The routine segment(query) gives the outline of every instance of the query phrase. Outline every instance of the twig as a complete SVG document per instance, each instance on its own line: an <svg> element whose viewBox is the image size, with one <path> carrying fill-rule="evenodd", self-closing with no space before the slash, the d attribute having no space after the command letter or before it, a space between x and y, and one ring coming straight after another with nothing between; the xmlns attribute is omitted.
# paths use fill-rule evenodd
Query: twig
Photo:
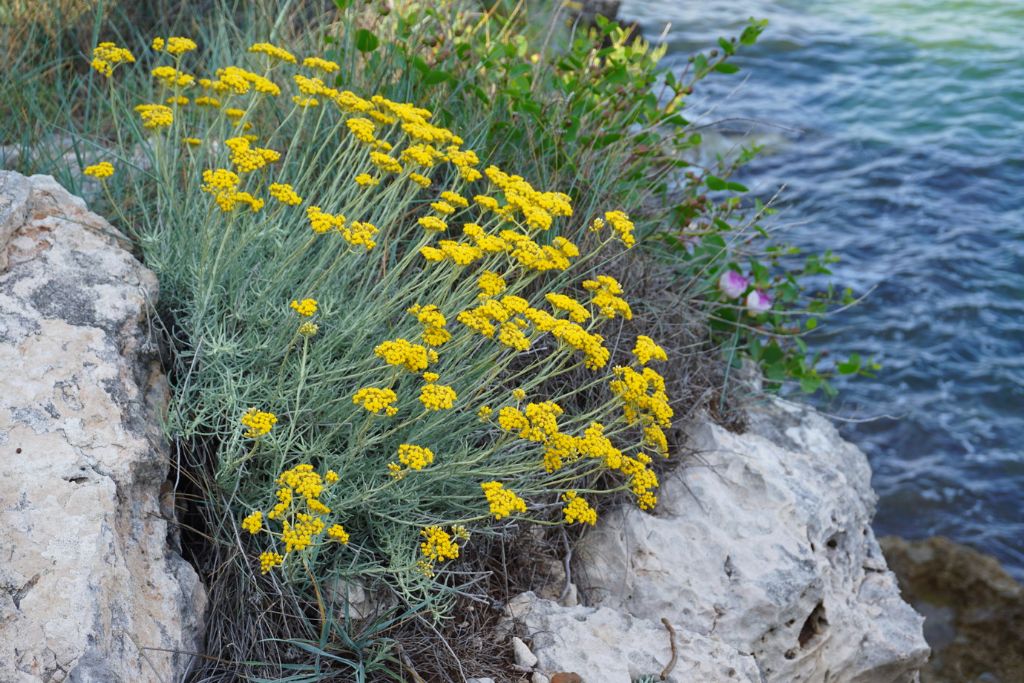
<svg viewBox="0 0 1024 683"><path fill-rule="evenodd" d="M668 631L670 639L671 654L671 658L667 666L662 671L660 675L661 680L667 680L668 675L675 667L677 660L677 651L675 641L675 632L673 627L667 618L662 617L661 621Z"/></svg>
<svg viewBox="0 0 1024 683"><path fill-rule="evenodd" d="M559 603L564 602L569 594L571 585L571 561L573 552L564 528L560 528L562 538L566 553L564 559L564 564L565 582L559 598Z"/></svg>
<svg viewBox="0 0 1024 683"><path fill-rule="evenodd" d="M410 658L400 643L396 641L395 644L395 648L400 658L403 665L412 677L415 683L427 683L416 671Z"/></svg>

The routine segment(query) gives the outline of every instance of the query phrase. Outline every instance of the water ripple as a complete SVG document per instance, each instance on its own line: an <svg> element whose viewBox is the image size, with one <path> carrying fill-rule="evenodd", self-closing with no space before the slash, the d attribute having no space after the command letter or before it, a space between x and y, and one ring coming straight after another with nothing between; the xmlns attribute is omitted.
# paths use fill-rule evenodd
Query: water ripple
<svg viewBox="0 0 1024 683"><path fill-rule="evenodd" d="M716 148L726 150L746 135L766 143L766 153L747 169L743 182L764 198L786 184L781 218L791 225L786 237L809 250L834 249L843 255L836 278L860 293L877 286L869 300L822 329L811 342L820 348L874 355L886 366L877 378L847 382L833 410L859 417L884 414L899 417L843 426L843 433L863 446L872 460L879 497L878 531L914 537L940 533L965 541L999 557L1013 573L1024 578L1024 515L1019 497L1024 489L1024 217L1020 188L1024 181L1024 8L1018 0L712 0L694 4L659 0L625 0L623 16L640 21L653 38L671 21L669 62L683 69L687 55L709 46L718 35L736 35L748 16L769 18L771 26L759 44L736 59L748 81L717 76L692 97L693 111L712 111L703 122L732 117L754 119L718 126Z"/></svg>

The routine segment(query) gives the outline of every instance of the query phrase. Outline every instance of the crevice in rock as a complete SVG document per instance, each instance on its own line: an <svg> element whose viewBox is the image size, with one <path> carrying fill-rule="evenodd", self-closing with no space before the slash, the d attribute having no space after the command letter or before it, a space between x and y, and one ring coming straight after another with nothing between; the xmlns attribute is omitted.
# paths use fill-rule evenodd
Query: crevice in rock
<svg viewBox="0 0 1024 683"><path fill-rule="evenodd" d="M799 647L804 648L818 636L824 633L828 626L825 609L823 603L819 601L805 621L798 637Z"/></svg>

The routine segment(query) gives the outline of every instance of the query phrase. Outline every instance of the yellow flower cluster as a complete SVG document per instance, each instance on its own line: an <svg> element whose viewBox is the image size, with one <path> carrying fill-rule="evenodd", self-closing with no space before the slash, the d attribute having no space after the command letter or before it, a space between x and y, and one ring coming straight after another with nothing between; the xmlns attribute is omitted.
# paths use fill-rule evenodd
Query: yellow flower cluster
<svg viewBox="0 0 1024 683"><path fill-rule="evenodd" d="M114 166L108 162L101 162L97 164L88 166L83 169L83 175L94 177L101 180L112 176L115 172Z"/></svg>
<svg viewBox="0 0 1024 683"><path fill-rule="evenodd" d="M195 77L189 74L182 72L171 66L159 66L152 70L151 75L156 79L160 81L167 87L173 88L178 87L182 88L190 86L195 83Z"/></svg>
<svg viewBox="0 0 1024 683"><path fill-rule="evenodd" d="M262 530L262 523L263 513L260 511L255 511L248 516L243 520L241 525L244 530L254 535L258 533Z"/></svg>
<svg viewBox="0 0 1024 683"><path fill-rule="evenodd" d="M303 200L295 191L291 184L280 183L271 183L268 189L271 196L280 202L286 205L295 206L301 204Z"/></svg>
<svg viewBox="0 0 1024 683"><path fill-rule="evenodd" d="M617 235L620 241L628 248L634 246L635 240L633 233L635 226L626 213L617 210L606 212L604 216L606 221L611 224L612 229Z"/></svg>
<svg viewBox="0 0 1024 683"><path fill-rule="evenodd" d="M309 298L300 300L292 300L290 306L297 314L303 317L311 317L318 311L318 303L315 299Z"/></svg>
<svg viewBox="0 0 1024 683"><path fill-rule="evenodd" d="M420 546L421 553L431 564L459 557L459 546L453 541L452 537L439 526L429 526L421 530L421 536L425 539Z"/></svg>
<svg viewBox="0 0 1024 683"><path fill-rule="evenodd" d="M108 78L112 76L113 71L119 64L126 63L134 63L135 59L133 55L128 49L119 47L114 42L100 42L93 50L93 59L91 63L92 68L103 75Z"/></svg>
<svg viewBox="0 0 1024 683"><path fill-rule="evenodd" d="M599 274L595 280L584 280L583 285L584 289L592 292L592 301L603 316L612 319L619 315L628 320L632 320L632 312L628 303L619 296L623 293L622 287L614 277Z"/></svg>
<svg viewBox="0 0 1024 683"><path fill-rule="evenodd" d="M376 245L374 238L379 230L373 224L368 222L353 221L346 224L343 223L339 230L343 238L352 246L360 246L364 247L366 251L372 250Z"/></svg>
<svg viewBox="0 0 1024 683"><path fill-rule="evenodd" d="M375 135L376 127L372 120L360 117L355 118L351 118L346 121L346 125L353 136L355 138L361 142L369 144L373 144L377 141Z"/></svg>
<svg viewBox="0 0 1024 683"><path fill-rule="evenodd" d="M437 352L418 344L414 344L403 338L385 341L374 348L374 353L389 365L400 366L413 373L418 373L426 369L430 363L436 362L438 358Z"/></svg>
<svg viewBox="0 0 1024 683"><path fill-rule="evenodd" d="M284 62L297 63L296 57L284 49L269 43L262 42L253 44L249 47L248 51L254 53L261 53Z"/></svg>
<svg viewBox="0 0 1024 683"><path fill-rule="evenodd" d="M479 277L477 281L477 286L480 291L479 297L486 298L497 296L507 288L507 282L497 273L486 269Z"/></svg>
<svg viewBox="0 0 1024 683"><path fill-rule="evenodd" d="M221 92L229 91L237 95L242 95L254 90L259 93L275 96L280 95L280 87L268 78L235 66L228 66L216 70L215 74L218 80L210 82L210 87L216 91Z"/></svg>
<svg viewBox="0 0 1024 683"><path fill-rule="evenodd" d="M227 212L232 210L239 204L246 204L254 212L260 211L264 204L264 200L253 197L250 193L237 190L240 180L238 175L226 169L208 169L203 172L203 183L201 187L202 191L214 195L216 202L221 210Z"/></svg>
<svg viewBox="0 0 1024 683"><path fill-rule="evenodd" d="M326 73L332 73L338 71L340 68L338 64L332 61L313 56L304 59L302 63L304 67L318 69Z"/></svg>
<svg viewBox="0 0 1024 683"><path fill-rule="evenodd" d="M248 427L244 435L248 438L259 438L269 433L277 421L277 417L272 413L258 410L257 408L250 408L242 417L240 421L243 426Z"/></svg>
<svg viewBox="0 0 1024 683"><path fill-rule="evenodd" d="M612 392L622 401L625 418L630 425L639 423L643 427L646 442L657 449L664 457L668 455L667 440L662 429L669 427L674 413L669 403L664 378L652 368L644 367L640 373L630 367L616 366L614 372L616 378L609 383Z"/></svg>
<svg viewBox="0 0 1024 683"><path fill-rule="evenodd" d="M589 311L575 300L569 296L556 293L549 293L544 296L553 309L560 310L567 312L570 320L581 324L591 317Z"/></svg>
<svg viewBox="0 0 1024 683"><path fill-rule="evenodd" d="M401 444L398 448L397 455L399 462L408 467L409 469L419 471L432 463L435 456L432 450L428 448L411 444Z"/></svg>
<svg viewBox="0 0 1024 683"><path fill-rule="evenodd" d="M319 234L323 234L334 229L340 230L344 228L346 221L346 217L341 214L334 215L325 212L318 206L308 206L306 211L310 226L314 233Z"/></svg>
<svg viewBox="0 0 1024 683"><path fill-rule="evenodd" d="M154 129L171 126L173 122L173 112L169 106L157 104L143 104L135 107L135 111L138 112L145 128Z"/></svg>
<svg viewBox="0 0 1024 683"><path fill-rule="evenodd" d="M280 153L274 150L256 147L252 147L248 138L244 137L233 137L225 140L225 145L231 152L230 156L231 162L241 173L248 173L261 169L269 163L275 162L280 159Z"/></svg>
<svg viewBox="0 0 1024 683"><path fill-rule="evenodd" d="M178 56L187 52L197 50L197 44L192 40L188 38L179 36L173 36L166 39L159 37L155 37L152 42L151 46L154 51L165 51L171 55Z"/></svg>
<svg viewBox="0 0 1024 683"><path fill-rule="evenodd" d="M526 513L526 504L524 500L512 491L505 489L503 484L497 481L491 481L480 484L489 505L491 514L498 520L511 515L516 512Z"/></svg>
<svg viewBox="0 0 1024 683"><path fill-rule="evenodd" d="M433 382L428 382L421 387L420 400L426 409L434 411L451 409L458 395L451 386L437 384Z"/></svg>
<svg viewBox="0 0 1024 683"><path fill-rule="evenodd" d="M424 343L432 347L439 347L451 340L451 334L445 328L447 324L447 319L435 304L423 306L415 305L406 311L416 316L423 327L421 337Z"/></svg>
<svg viewBox="0 0 1024 683"><path fill-rule="evenodd" d="M372 387L365 387L357 390L352 399L354 404L359 405L369 412L376 414L383 412L389 416L394 416L399 411L393 404L397 402L397 393L391 389L383 389Z"/></svg>
<svg viewBox="0 0 1024 683"><path fill-rule="evenodd" d="M575 490L570 490L563 494L561 498L566 504L563 508L564 521L568 524L577 523L595 525L597 520L597 513L584 498L580 497Z"/></svg>
<svg viewBox="0 0 1024 683"><path fill-rule="evenodd" d="M285 557L275 552L264 552L259 556L261 569L261 574L267 574L274 568L282 565Z"/></svg>
<svg viewBox="0 0 1024 683"><path fill-rule="evenodd" d="M639 335L632 351L633 354L641 365L646 365L652 361L668 361L667 355L663 348L654 342L650 337L643 335Z"/></svg>
<svg viewBox="0 0 1024 683"><path fill-rule="evenodd" d="M371 187L379 184L380 180L367 173L362 173L355 176L354 180L358 185L366 187L367 186Z"/></svg>
<svg viewBox="0 0 1024 683"><path fill-rule="evenodd" d="M572 216L571 198L561 192L539 192L520 176L507 174L494 165L486 168L485 173L492 184L502 191L507 201L509 208L507 215L522 214L528 227L535 230L547 230L551 227L553 216Z"/></svg>
<svg viewBox="0 0 1024 683"><path fill-rule="evenodd" d="M266 573L283 564L288 554L301 551L313 545L316 538L325 532L328 538L347 545L350 536L341 524L337 524L327 527L324 517L333 511L319 499L327 486L339 482L340 476L331 469L322 477L308 464L301 464L281 473L276 482L279 487L276 492L278 502L266 515L267 521L280 521L282 531L278 533L263 525L263 513L257 510L244 518L241 524L243 529L254 535L264 531L284 544L284 555L274 551L265 552L260 555L261 573Z"/></svg>

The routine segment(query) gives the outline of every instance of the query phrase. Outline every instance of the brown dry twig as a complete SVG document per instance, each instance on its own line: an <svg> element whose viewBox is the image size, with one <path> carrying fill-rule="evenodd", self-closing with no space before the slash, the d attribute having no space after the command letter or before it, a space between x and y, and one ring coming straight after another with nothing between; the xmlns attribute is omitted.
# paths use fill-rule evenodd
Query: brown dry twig
<svg viewBox="0 0 1024 683"><path fill-rule="evenodd" d="M661 680L666 680L669 674L675 666L677 661L677 651L675 641L675 631L668 619L663 617L661 621L668 631L670 639L671 658L667 666L662 671L660 675Z"/></svg>

